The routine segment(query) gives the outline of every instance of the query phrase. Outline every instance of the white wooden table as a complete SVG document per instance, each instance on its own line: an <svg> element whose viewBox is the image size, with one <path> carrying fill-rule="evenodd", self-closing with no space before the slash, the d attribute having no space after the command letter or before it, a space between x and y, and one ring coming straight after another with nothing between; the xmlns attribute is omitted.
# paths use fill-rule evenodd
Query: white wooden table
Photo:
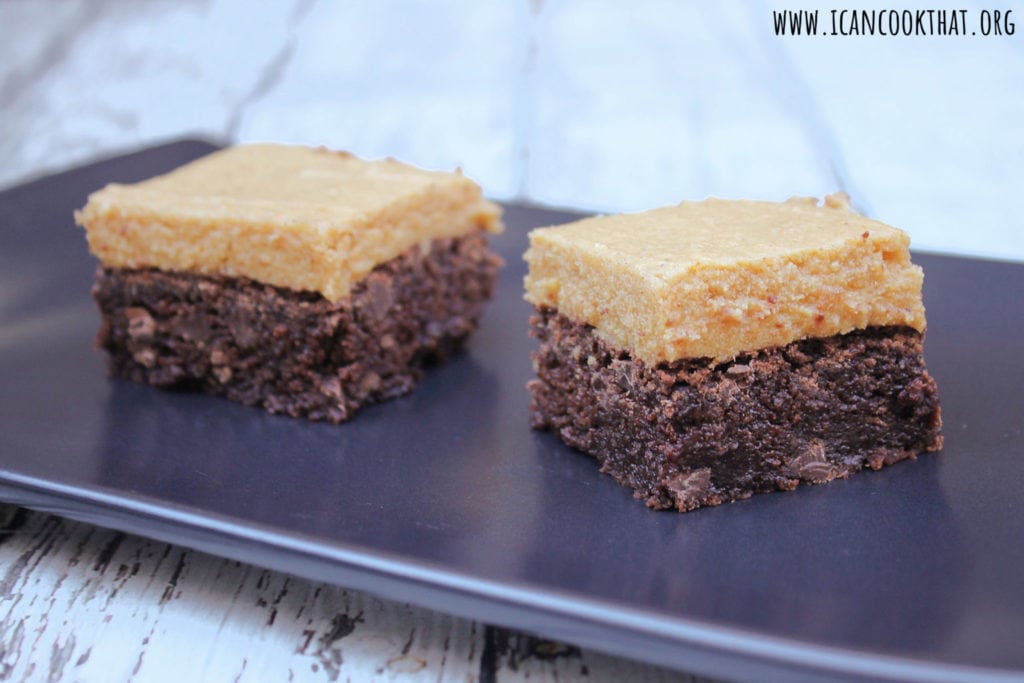
<svg viewBox="0 0 1024 683"><path fill-rule="evenodd" d="M622 681L657 682L707 680L412 606L171 545L0 503L0 680L59 681L395 681Z"/></svg>

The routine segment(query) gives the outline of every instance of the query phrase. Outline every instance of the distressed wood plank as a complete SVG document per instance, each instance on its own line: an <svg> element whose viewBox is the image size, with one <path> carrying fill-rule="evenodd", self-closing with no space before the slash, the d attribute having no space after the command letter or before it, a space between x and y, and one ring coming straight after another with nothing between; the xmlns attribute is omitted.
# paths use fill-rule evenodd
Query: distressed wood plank
<svg viewBox="0 0 1024 683"><path fill-rule="evenodd" d="M656 682L707 680L471 621L151 540L0 504L0 680L164 680L256 681L271 680L360 681L382 680L510 682L523 681L622 680Z"/></svg>

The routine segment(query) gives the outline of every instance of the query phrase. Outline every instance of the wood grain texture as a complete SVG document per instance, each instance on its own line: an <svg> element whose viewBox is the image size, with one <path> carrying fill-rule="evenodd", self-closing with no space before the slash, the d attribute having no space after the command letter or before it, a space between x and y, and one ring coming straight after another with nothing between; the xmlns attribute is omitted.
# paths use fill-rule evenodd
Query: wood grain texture
<svg viewBox="0 0 1024 683"><path fill-rule="evenodd" d="M0 680L64 681L258 681L281 680L344 681L467 681L490 682L591 680L595 681L692 682L707 680L395 602L163 543L0 503Z"/></svg>

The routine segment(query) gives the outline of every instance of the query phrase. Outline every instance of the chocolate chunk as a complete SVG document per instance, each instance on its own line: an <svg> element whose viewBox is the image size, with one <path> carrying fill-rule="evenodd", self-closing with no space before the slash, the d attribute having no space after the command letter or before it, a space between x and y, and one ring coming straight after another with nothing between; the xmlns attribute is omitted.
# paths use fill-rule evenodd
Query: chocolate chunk
<svg viewBox="0 0 1024 683"><path fill-rule="evenodd" d="M666 488L674 499L678 510L683 511L693 509L700 506L711 491L711 469L706 467L674 476L666 481Z"/></svg>
<svg viewBox="0 0 1024 683"><path fill-rule="evenodd" d="M825 444L822 440L811 439L802 451L787 461L785 469L786 473L809 482L821 483L831 480L836 476L831 465L825 456Z"/></svg>
<svg viewBox="0 0 1024 683"><path fill-rule="evenodd" d="M124 316L127 321L128 331L128 336L134 340L149 340L153 338L155 328L155 324L152 317L145 308L135 307L128 307L124 309Z"/></svg>

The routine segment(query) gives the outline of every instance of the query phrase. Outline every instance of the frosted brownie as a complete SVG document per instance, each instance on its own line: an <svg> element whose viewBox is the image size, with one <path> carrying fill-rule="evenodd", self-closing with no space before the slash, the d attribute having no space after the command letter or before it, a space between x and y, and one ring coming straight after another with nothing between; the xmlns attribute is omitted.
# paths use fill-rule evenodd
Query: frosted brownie
<svg viewBox="0 0 1024 683"><path fill-rule="evenodd" d="M843 195L831 195L822 207L814 199L777 203L710 199L634 214L597 217L531 232L525 298L536 307L531 333L541 341L533 359L538 378L530 382L532 426L556 432L564 442L597 458L603 471L629 487L651 507L685 510L747 498L757 492L792 489L802 482L823 483L868 467L875 469L941 447L941 420L936 384L926 371L921 349L926 323L921 294L922 270L911 263L906 233L850 211Z"/></svg>
<svg viewBox="0 0 1024 683"><path fill-rule="evenodd" d="M502 230L499 207L483 199L478 186L458 173L427 172L390 160L372 162L322 149L275 145L247 145L219 151L165 175L132 185L111 184L91 195L75 220L85 228L90 248L100 261L93 293L103 318L96 345L108 351L112 375L161 386L196 389L278 413L339 422L348 419L359 406L404 394L416 384L426 363L445 358L475 329L483 307L494 291L500 259L488 249L485 233Z"/></svg>

